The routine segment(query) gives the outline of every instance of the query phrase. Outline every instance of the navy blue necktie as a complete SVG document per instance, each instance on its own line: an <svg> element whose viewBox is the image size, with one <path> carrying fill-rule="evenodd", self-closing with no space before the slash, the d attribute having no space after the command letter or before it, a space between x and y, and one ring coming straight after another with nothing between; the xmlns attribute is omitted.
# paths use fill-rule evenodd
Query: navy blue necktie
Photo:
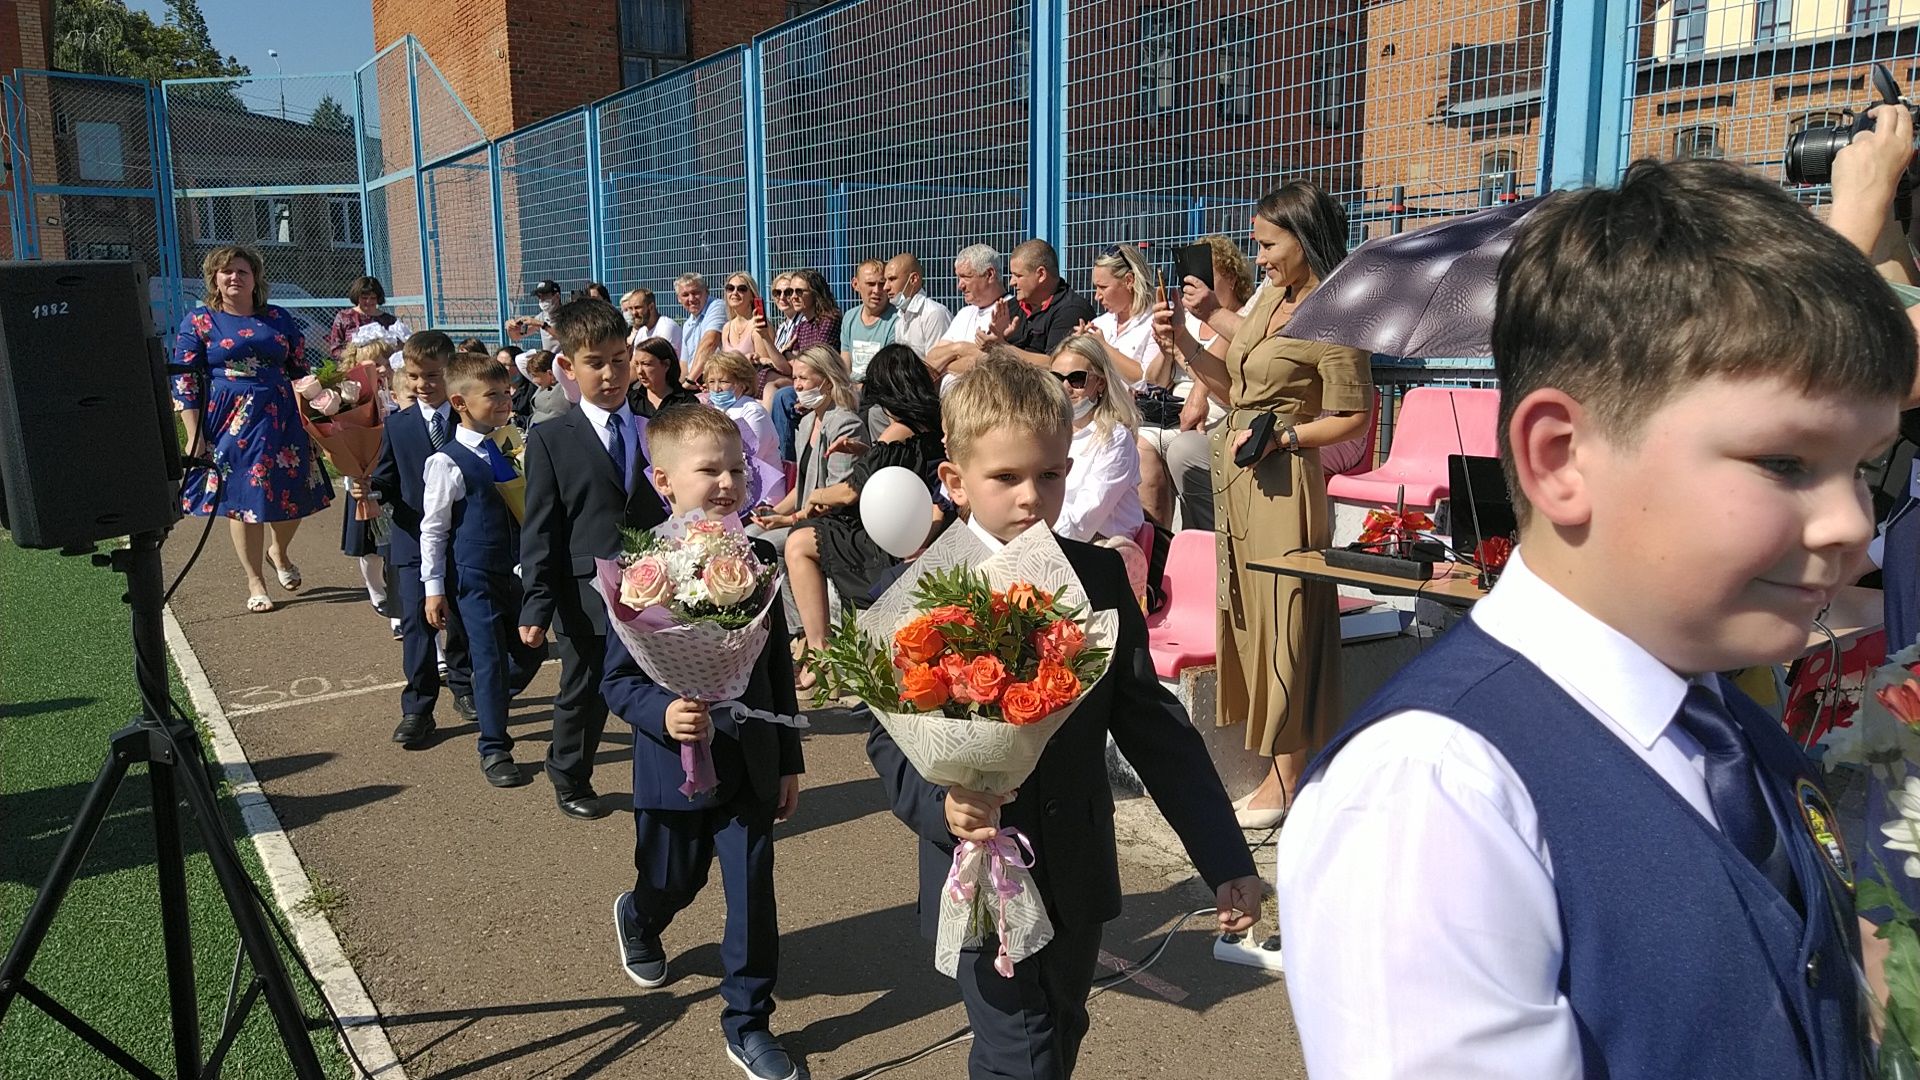
<svg viewBox="0 0 1920 1080"><path fill-rule="evenodd" d="M608 442L608 451L621 478L621 483L624 491L627 483L627 454L622 415L616 412L609 415L607 422Z"/></svg>
<svg viewBox="0 0 1920 1080"><path fill-rule="evenodd" d="M517 474L511 462L493 439L483 439L480 445L481 455L491 468L493 480L497 483L504 483L515 479Z"/></svg>
<svg viewBox="0 0 1920 1080"><path fill-rule="evenodd" d="M1745 732L1719 697L1705 687L1697 684L1690 686L1675 721L1702 746L1706 759L1705 776L1710 802L1723 834L1786 898L1795 899L1798 893L1786 852L1754 767L1753 758Z"/></svg>
<svg viewBox="0 0 1920 1080"><path fill-rule="evenodd" d="M449 436L447 424L444 416L436 410L431 416L429 433L431 446L436 451L444 446Z"/></svg>

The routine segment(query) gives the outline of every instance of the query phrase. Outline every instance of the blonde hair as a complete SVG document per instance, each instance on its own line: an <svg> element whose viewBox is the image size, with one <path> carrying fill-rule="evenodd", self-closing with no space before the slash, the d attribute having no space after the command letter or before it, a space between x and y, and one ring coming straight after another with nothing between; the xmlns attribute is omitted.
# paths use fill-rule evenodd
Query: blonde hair
<svg viewBox="0 0 1920 1080"><path fill-rule="evenodd" d="M249 263L254 275L253 296L254 311L257 315L266 305L268 298L268 287L262 257L252 248L242 245L224 245L211 251L204 257L202 269L205 287L204 304L211 309L222 310L221 300L216 282L217 274L226 269L235 258Z"/></svg>
<svg viewBox="0 0 1920 1080"><path fill-rule="evenodd" d="M1141 417L1133 395L1127 383L1119 379L1104 346L1088 334L1073 334L1066 339L1051 353L1051 360L1070 353L1087 360L1090 372L1100 377L1102 385L1099 399L1091 411L1091 421L1101 439L1108 437L1116 425L1136 432L1140 425Z"/></svg>
<svg viewBox="0 0 1920 1080"><path fill-rule="evenodd" d="M1223 235L1202 236L1197 242L1206 244L1211 248L1215 271L1214 290L1228 310L1236 310L1245 304L1254 292L1255 282L1252 264L1238 244ZM1220 274L1223 269L1235 282L1235 289L1230 293L1221 287Z"/></svg>
<svg viewBox="0 0 1920 1080"><path fill-rule="evenodd" d="M372 364L378 372L390 369L389 358L391 354L391 346L383 337L354 346L350 345L343 360L343 365L348 368L363 364Z"/></svg>
<svg viewBox="0 0 1920 1080"><path fill-rule="evenodd" d="M755 278L748 272L744 270L736 270L725 277L723 284L731 283L735 278L744 279L748 287L749 293L749 306L752 299L759 298L761 294Z"/></svg>
<svg viewBox="0 0 1920 1080"><path fill-rule="evenodd" d="M1150 279L1151 271L1137 248L1129 245L1122 245L1095 259L1093 267L1103 269L1129 283L1132 302L1128 318L1150 311L1154 302L1153 283Z"/></svg>
<svg viewBox="0 0 1920 1080"><path fill-rule="evenodd" d="M853 391L850 374L838 351L828 345L818 345L808 348L793 359L793 363L804 363L822 381L827 384L823 392L825 398L836 408L854 412L858 409L857 398Z"/></svg>
<svg viewBox="0 0 1920 1080"><path fill-rule="evenodd" d="M737 351L720 349L710 356L704 369L704 376L709 379L716 376L722 377L737 385L746 387L751 395L757 387L758 375L752 360Z"/></svg>
<svg viewBox="0 0 1920 1080"><path fill-rule="evenodd" d="M681 450L690 443L701 438L714 438L725 442L729 440L745 449L740 430L733 420L720 410L704 405L687 405L662 410L648 422L646 430L646 448L650 464L656 468L669 469Z"/></svg>
<svg viewBox="0 0 1920 1080"><path fill-rule="evenodd" d="M977 439L992 430L1010 428L1037 437L1068 436L1072 425L1072 409L1051 373L996 346L972 371L962 376L940 401L947 456L958 465L964 465Z"/></svg>

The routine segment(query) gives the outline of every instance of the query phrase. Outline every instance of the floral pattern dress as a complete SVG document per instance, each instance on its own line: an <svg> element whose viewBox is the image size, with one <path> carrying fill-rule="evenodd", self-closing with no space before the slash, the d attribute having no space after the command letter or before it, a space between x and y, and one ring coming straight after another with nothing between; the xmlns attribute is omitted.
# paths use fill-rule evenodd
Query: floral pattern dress
<svg viewBox="0 0 1920 1080"><path fill-rule="evenodd" d="M200 409L214 467L188 470L182 486L183 510L198 517L218 513L247 522L269 522L304 518L329 505L334 492L300 419L300 404L291 381L309 374L300 327L286 311L270 305L247 317L196 306L183 318L176 335L176 362L204 373L176 375L173 380L173 396L182 409Z"/></svg>

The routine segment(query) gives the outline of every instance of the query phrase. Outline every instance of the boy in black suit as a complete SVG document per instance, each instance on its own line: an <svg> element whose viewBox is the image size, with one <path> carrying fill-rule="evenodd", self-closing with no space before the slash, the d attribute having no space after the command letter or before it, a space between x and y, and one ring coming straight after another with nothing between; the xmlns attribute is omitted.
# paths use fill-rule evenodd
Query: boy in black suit
<svg viewBox="0 0 1920 1080"><path fill-rule="evenodd" d="M552 315L551 330L562 347L557 363L581 388L579 407L528 432L525 460L526 492L520 556L524 595L518 622L521 640L529 649L543 646L549 625L556 631L562 665L546 768L562 813L591 820L607 813L589 781L608 711L600 690L605 654L606 610L595 583L595 557L610 558L619 552L619 527L648 529L667 519L660 499L647 478L647 461L626 396L632 372L624 318L608 303L588 298L563 305Z"/></svg>
<svg viewBox="0 0 1920 1080"><path fill-rule="evenodd" d="M1056 932L1051 942L1004 978L995 971L996 942L962 951L957 977L973 1031L970 1076L1062 1079L1070 1075L1089 1022L1086 1006L1105 922L1119 916L1121 897L1105 748L1109 731L1216 894L1221 931L1241 933L1257 920L1264 890L1214 765L1184 710L1159 683L1148 649L1145 624L1119 556L1108 549L1064 539L1059 542L1095 609L1116 609L1121 619L1110 669L1056 735L1015 798L931 785L920 776L876 721L866 751L888 790L894 812L921 837L919 906L923 932L932 938L956 840L989 840L1002 822L1031 838L1038 855L1032 874ZM940 475L955 504L969 513L968 526L994 551L1041 520L1051 523L1061 509L1070 462L1071 409L1050 372L997 351L955 385L941 402L949 461L940 465Z"/></svg>
<svg viewBox="0 0 1920 1080"><path fill-rule="evenodd" d="M792 1080L798 1069L768 1028L778 957L772 826L794 813L804 764L797 730L761 720L738 720L729 708L711 718L704 702L677 697L650 680L616 635L609 635L604 693L608 706L635 728L634 781L636 884L616 900L615 918L625 971L643 989L665 984L667 957L659 936L676 914L690 904L706 882L715 852L719 855L728 902L721 954L726 970L721 989L728 1057L754 1080ZM747 492L746 461L739 430L726 415L707 406L663 410L647 427L655 485L678 514L704 509L714 519L736 515ZM790 716L798 709L782 605L771 607L769 633L741 703L752 709ZM708 738L719 786L695 801L680 791L684 776L679 747ZM755 540L756 553L767 566L777 558L771 546Z"/></svg>
<svg viewBox="0 0 1920 1080"><path fill-rule="evenodd" d="M445 382L450 402L462 421L454 436L426 461L420 573L426 594L425 618L436 629L448 625L454 610L468 629L483 775L493 787L516 787L527 782L510 755L513 741L506 726L509 697L524 689L537 672L545 651L526 647L511 629L521 603L520 586L513 569L518 557L518 525L496 485L514 479L514 467L489 435L512 421L509 372L495 360L464 351L449 364Z"/></svg>
<svg viewBox="0 0 1920 1080"><path fill-rule="evenodd" d="M392 737L410 750L425 747L436 729L433 714L440 687L434 628L425 620L423 584L420 573L420 526L423 512L425 461L451 439L458 422L448 402L444 370L455 354L455 345L445 333L430 330L414 333L403 346L402 384L412 403L386 418L381 454L369 480L372 491L392 520L389 565L394 572L393 594L399 602L406 683L401 696L402 719ZM455 612L446 622L448 683L454 694L456 711L464 718L473 719L471 672L463 625Z"/></svg>

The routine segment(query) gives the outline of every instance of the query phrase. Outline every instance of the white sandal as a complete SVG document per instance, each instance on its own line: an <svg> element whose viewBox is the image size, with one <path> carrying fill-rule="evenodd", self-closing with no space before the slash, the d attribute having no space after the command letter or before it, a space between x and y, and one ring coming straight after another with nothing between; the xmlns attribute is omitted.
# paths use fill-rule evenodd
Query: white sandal
<svg viewBox="0 0 1920 1080"><path fill-rule="evenodd" d="M274 567L279 583L283 589L290 593L296 593L302 585L303 581L300 571L296 564L289 563L283 567L275 563Z"/></svg>
<svg viewBox="0 0 1920 1080"><path fill-rule="evenodd" d="M248 597L246 604L246 610L250 613L266 613L274 610L274 605L270 597L263 594L258 594Z"/></svg>

